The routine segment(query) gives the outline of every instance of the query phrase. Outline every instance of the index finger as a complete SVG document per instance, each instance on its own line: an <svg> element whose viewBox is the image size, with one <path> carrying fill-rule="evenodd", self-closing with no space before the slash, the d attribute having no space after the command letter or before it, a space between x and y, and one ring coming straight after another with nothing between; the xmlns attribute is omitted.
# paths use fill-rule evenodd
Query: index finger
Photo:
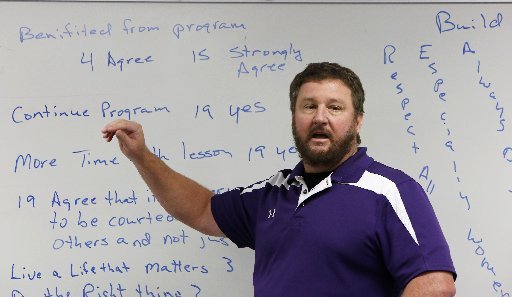
<svg viewBox="0 0 512 297"><path fill-rule="evenodd" d="M110 142L113 138L118 130L125 130L126 132L130 132L134 131L134 123L131 122L126 120L123 120L119 119L121 120L116 120L109 123L103 127L101 131L103 135L102 135L104 139L108 142Z"/></svg>

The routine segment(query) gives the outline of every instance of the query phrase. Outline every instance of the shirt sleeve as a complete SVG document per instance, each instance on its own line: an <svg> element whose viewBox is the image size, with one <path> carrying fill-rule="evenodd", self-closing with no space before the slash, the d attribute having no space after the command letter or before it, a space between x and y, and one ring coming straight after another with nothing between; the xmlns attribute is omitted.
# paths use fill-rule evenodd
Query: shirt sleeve
<svg viewBox="0 0 512 297"><path fill-rule="evenodd" d="M255 203L248 203L251 197L245 197L248 195L242 195L243 188L237 188L224 193L215 195L214 196L211 203L213 216L218 226L227 237L240 248L247 247L254 249L255 242L254 237L254 224Z"/></svg>
<svg viewBox="0 0 512 297"><path fill-rule="evenodd" d="M421 186L412 178L397 185L399 192L412 226L412 230L405 227L403 222L398 216L392 206L388 203L382 210L381 224L379 233L382 245L383 258L387 267L397 284L396 291L398 295L413 278L424 272L431 271L447 271L453 273L455 279L456 274L447 242L428 198Z"/></svg>

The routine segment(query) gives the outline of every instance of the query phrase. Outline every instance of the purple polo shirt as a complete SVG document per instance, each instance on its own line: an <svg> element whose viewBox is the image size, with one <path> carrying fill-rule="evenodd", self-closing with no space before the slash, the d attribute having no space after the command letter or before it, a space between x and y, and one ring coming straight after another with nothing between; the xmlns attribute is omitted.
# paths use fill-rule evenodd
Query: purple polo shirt
<svg viewBox="0 0 512 297"><path fill-rule="evenodd" d="M359 148L356 154L342 164L329 176L312 189L308 189L301 176L304 171L302 161L292 170L283 170L268 179L249 186L214 196L212 200L212 211L217 223L226 236L239 247L249 247L255 250L255 262L253 278L255 297L292 297L366 296L398 296L410 280L422 272L431 271L447 271L455 273L448 246L429 200L420 185L404 173L375 161L366 154L366 148Z"/></svg>

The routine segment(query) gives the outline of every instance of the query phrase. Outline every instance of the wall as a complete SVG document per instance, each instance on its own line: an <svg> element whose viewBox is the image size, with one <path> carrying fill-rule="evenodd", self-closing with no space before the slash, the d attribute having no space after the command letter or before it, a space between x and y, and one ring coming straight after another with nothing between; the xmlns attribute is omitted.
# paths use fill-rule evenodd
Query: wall
<svg viewBox="0 0 512 297"><path fill-rule="evenodd" d="M129 162L114 144L104 143L99 130L110 120L121 118L136 120L144 125L148 146L169 165L217 192L263 179L282 168L291 167L298 161L291 136L287 94L288 85L294 75L312 61L336 61L357 71L366 87L367 99L362 143L377 160L402 169L420 182L427 192L445 232L459 276L457 282L458 296L509 296L512 290L511 235L512 179L511 88L509 70L512 61L509 18L512 13L510 4L337 4L45 3L0 2L0 115L2 138L0 169L2 207L0 211L1 245L0 296L252 296L252 251L236 249L227 239L204 236L182 225L163 211Z"/></svg>

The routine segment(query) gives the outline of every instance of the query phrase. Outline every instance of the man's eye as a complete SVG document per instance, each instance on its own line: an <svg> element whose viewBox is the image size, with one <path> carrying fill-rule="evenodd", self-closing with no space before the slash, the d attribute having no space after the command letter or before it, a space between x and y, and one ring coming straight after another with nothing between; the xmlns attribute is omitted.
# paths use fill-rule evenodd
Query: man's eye
<svg viewBox="0 0 512 297"><path fill-rule="evenodd" d="M330 106L330 109L334 111L341 111L343 108L342 107L338 105L333 105L335 106Z"/></svg>

